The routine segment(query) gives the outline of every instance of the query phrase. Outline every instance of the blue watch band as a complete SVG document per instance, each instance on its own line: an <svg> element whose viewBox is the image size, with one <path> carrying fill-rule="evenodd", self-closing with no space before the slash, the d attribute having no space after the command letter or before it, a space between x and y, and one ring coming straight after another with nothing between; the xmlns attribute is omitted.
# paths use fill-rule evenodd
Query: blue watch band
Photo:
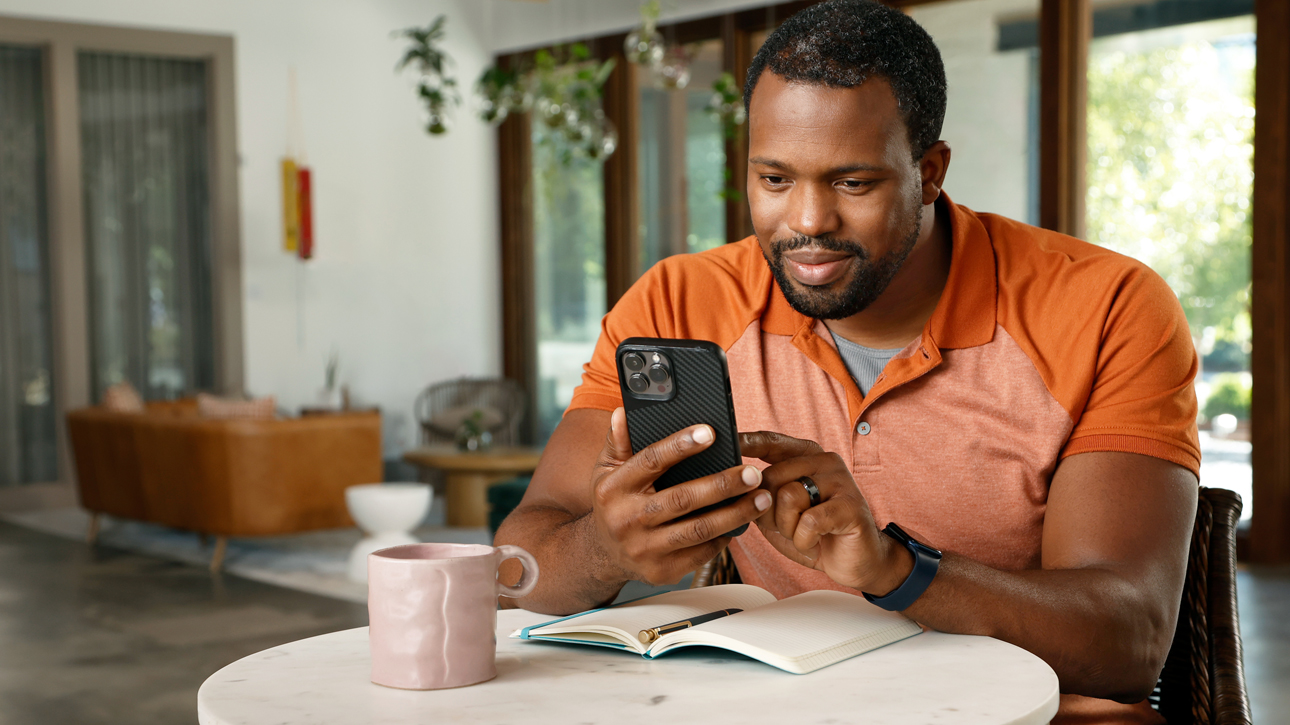
<svg viewBox="0 0 1290 725"><path fill-rule="evenodd" d="M889 611L902 611L912 605L930 585L938 569L942 556L941 552L913 539L896 524L892 521L882 532L899 542L908 548L914 557L914 565L910 574L900 586L885 596L877 597L864 592L863 595L869 602Z"/></svg>

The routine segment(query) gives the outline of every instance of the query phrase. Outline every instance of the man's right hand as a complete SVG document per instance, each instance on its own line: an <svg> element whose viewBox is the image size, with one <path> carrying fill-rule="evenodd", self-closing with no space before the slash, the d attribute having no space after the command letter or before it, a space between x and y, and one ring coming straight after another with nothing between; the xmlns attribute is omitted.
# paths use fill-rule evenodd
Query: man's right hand
<svg viewBox="0 0 1290 725"><path fill-rule="evenodd" d="M713 430L707 425L691 426L632 455L623 408L613 411L604 447L593 468L592 482L594 487L592 509L598 541L605 558L617 570L601 574L619 581L640 580L653 584L673 584L711 559L730 542L726 533L757 519L771 504L770 494L757 488L761 482L761 472L754 466L740 465L716 474L656 491L654 481L675 464L707 448L713 441ZM694 511L733 499L720 507L696 516Z"/></svg>

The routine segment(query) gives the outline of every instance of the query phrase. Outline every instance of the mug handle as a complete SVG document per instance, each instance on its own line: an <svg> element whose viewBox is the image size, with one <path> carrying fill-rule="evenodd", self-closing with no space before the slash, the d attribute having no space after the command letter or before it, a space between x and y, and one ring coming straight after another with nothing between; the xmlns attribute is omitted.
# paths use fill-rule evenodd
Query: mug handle
<svg viewBox="0 0 1290 725"><path fill-rule="evenodd" d="M515 586L507 586L498 581L497 586L497 595L515 598L520 598L528 595L536 588L539 572L537 560L527 551L517 546L509 545L503 545L496 548L499 554L498 564L507 559L514 558L521 562L523 569L522 576Z"/></svg>

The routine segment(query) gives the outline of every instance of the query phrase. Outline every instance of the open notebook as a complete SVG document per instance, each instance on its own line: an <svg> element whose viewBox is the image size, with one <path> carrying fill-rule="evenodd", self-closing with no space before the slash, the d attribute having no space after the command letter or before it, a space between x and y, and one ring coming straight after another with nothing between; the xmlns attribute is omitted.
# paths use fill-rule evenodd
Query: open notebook
<svg viewBox="0 0 1290 725"><path fill-rule="evenodd" d="M902 615L878 608L858 596L827 590L812 591L778 601L767 591L751 585L730 584L664 593L604 609L596 609L515 631L511 638L584 644L634 651L647 658L655 658L671 650L689 646L711 646L734 651L795 674L804 674L920 633L921 627ZM648 646L639 640L639 631L731 607L744 611L664 635Z"/></svg>

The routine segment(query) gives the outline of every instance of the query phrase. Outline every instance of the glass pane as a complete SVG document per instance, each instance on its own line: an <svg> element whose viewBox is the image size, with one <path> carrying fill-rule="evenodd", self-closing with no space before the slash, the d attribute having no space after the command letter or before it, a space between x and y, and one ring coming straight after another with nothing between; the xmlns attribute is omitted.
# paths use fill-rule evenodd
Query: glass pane
<svg viewBox="0 0 1290 725"><path fill-rule="evenodd" d="M599 162L565 154L557 143L558 134L536 120L533 124L533 150L534 250L538 372L537 411L539 445L544 444L558 423L581 377L582 365L591 358L599 332L600 321L606 311L604 259L604 190L602 166Z"/></svg>
<svg viewBox="0 0 1290 725"><path fill-rule="evenodd" d="M56 426L53 402L46 195L46 147L41 52L36 49L0 46L0 486L57 480Z"/></svg>
<svg viewBox="0 0 1290 725"><path fill-rule="evenodd" d="M996 213L1032 224L1038 223L1038 71L1037 22L1040 0L949 0L910 8L907 13L929 32L942 54L948 83L946 115L941 135L954 151L944 188L955 202L979 211Z"/></svg>
<svg viewBox="0 0 1290 725"><path fill-rule="evenodd" d="M684 89L664 89L647 69L637 73L640 102L640 134L638 152L641 222L641 249L640 268L642 272L664 257L679 253L704 251L725 243L725 201L727 190L723 126L706 111L715 83L722 71L722 42L715 40L687 46L691 59L691 79Z"/></svg>
<svg viewBox="0 0 1290 725"><path fill-rule="evenodd" d="M186 391L211 388L214 383L213 325L211 299L207 88L205 62L103 53L80 53L78 60L87 250L89 263L92 379L96 396L115 382L128 381L150 399L174 397Z"/></svg>
<svg viewBox="0 0 1290 725"><path fill-rule="evenodd" d="M1180 298L1203 366L1195 387L1201 408L1202 483L1236 491L1244 498L1243 520L1252 515L1249 419L1250 392L1250 267L1255 38L1253 17L1248 15L1098 37L1090 48L1089 77L1087 230L1090 240L1142 260L1163 276Z"/></svg>

